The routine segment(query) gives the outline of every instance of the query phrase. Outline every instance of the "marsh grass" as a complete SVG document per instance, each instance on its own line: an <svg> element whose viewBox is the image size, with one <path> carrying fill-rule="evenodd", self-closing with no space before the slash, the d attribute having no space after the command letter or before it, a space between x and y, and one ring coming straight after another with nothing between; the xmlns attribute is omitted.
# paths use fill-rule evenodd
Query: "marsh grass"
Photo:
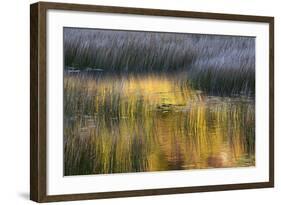
<svg viewBox="0 0 281 205"><path fill-rule="evenodd" d="M71 70L75 69L92 71L99 70L103 72L119 74L136 73L171 73L180 72L185 73L186 80L196 89L202 90L211 94L230 96L231 95L255 95L255 37L226 36L194 34L144 32L123 31L88 29L64 28L64 48L65 70Z"/></svg>
<svg viewBox="0 0 281 205"><path fill-rule="evenodd" d="M255 166L255 38L247 37L189 34L121 31L107 30L64 28L64 154L64 175L78 175L177 170L251 166Z"/></svg>

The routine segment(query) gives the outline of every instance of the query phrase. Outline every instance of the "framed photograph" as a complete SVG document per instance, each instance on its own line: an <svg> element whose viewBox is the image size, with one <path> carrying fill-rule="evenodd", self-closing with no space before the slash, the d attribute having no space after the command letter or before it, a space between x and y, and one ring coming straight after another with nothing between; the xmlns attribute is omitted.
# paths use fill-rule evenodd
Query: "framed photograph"
<svg viewBox="0 0 281 205"><path fill-rule="evenodd" d="M274 17L210 13L87 5L39 2L31 5L30 32L31 94L30 115L31 122L30 151L30 198L35 201L42 202L169 194L274 187Z"/></svg>

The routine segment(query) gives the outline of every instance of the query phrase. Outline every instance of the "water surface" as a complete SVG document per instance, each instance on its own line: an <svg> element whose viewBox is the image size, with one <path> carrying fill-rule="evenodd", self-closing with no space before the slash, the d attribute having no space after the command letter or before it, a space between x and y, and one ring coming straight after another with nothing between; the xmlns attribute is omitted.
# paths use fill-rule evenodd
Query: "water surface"
<svg viewBox="0 0 281 205"><path fill-rule="evenodd" d="M195 90L190 87L186 77L181 75L150 75L105 76L66 75L64 79L64 166L65 175L100 174L134 172L178 170L254 166L255 162L255 104L254 98L243 96L230 97L210 96L199 90Z"/></svg>

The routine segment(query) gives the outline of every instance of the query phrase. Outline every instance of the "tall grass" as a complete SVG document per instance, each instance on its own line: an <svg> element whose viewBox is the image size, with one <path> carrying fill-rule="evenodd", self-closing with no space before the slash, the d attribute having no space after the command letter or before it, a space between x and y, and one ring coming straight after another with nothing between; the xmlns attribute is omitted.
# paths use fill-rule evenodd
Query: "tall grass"
<svg viewBox="0 0 281 205"><path fill-rule="evenodd" d="M253 97L255 93L255 39L251 37L242 37L210 35L146 32L64 28L64 175L98 174L170 170L224 167L255 166L255 101Z"/></svg>
<svg viewBox="0 0 281 205"><path fill-rule="evenodd" d="M223 36L213 35L191 34L168 33L125 31L86 29L64 28L64 49L65 69L72 69L93 71L98 70L104 73L124 74L133 73L157 73L161 72L165 73L180 72L186 76L186 80L195 88L212 94L227 95L255 95L255 38L251 37Z"/></svg>

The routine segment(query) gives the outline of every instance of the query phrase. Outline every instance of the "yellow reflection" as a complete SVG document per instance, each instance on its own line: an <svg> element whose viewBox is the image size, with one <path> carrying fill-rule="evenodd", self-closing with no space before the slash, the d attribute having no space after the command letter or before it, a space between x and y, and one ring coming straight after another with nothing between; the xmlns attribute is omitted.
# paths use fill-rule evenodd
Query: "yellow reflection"
<svg viewBox="0 0 281 205"><path fill-rule="evenodd" d="M114 173L127 172L176 170L188 169L232 167L251 166L255 165L255 135L254 131L255 125L254 101L250 99L238 98L227 98L207 96L190 88L187 82L182 81L176 76L164 76L149 75L145 76L109 77L97 78L75 77L71 76L65 77L64 86L64 114L65 124L64 128L65 148L65 175Z"/></svg>

